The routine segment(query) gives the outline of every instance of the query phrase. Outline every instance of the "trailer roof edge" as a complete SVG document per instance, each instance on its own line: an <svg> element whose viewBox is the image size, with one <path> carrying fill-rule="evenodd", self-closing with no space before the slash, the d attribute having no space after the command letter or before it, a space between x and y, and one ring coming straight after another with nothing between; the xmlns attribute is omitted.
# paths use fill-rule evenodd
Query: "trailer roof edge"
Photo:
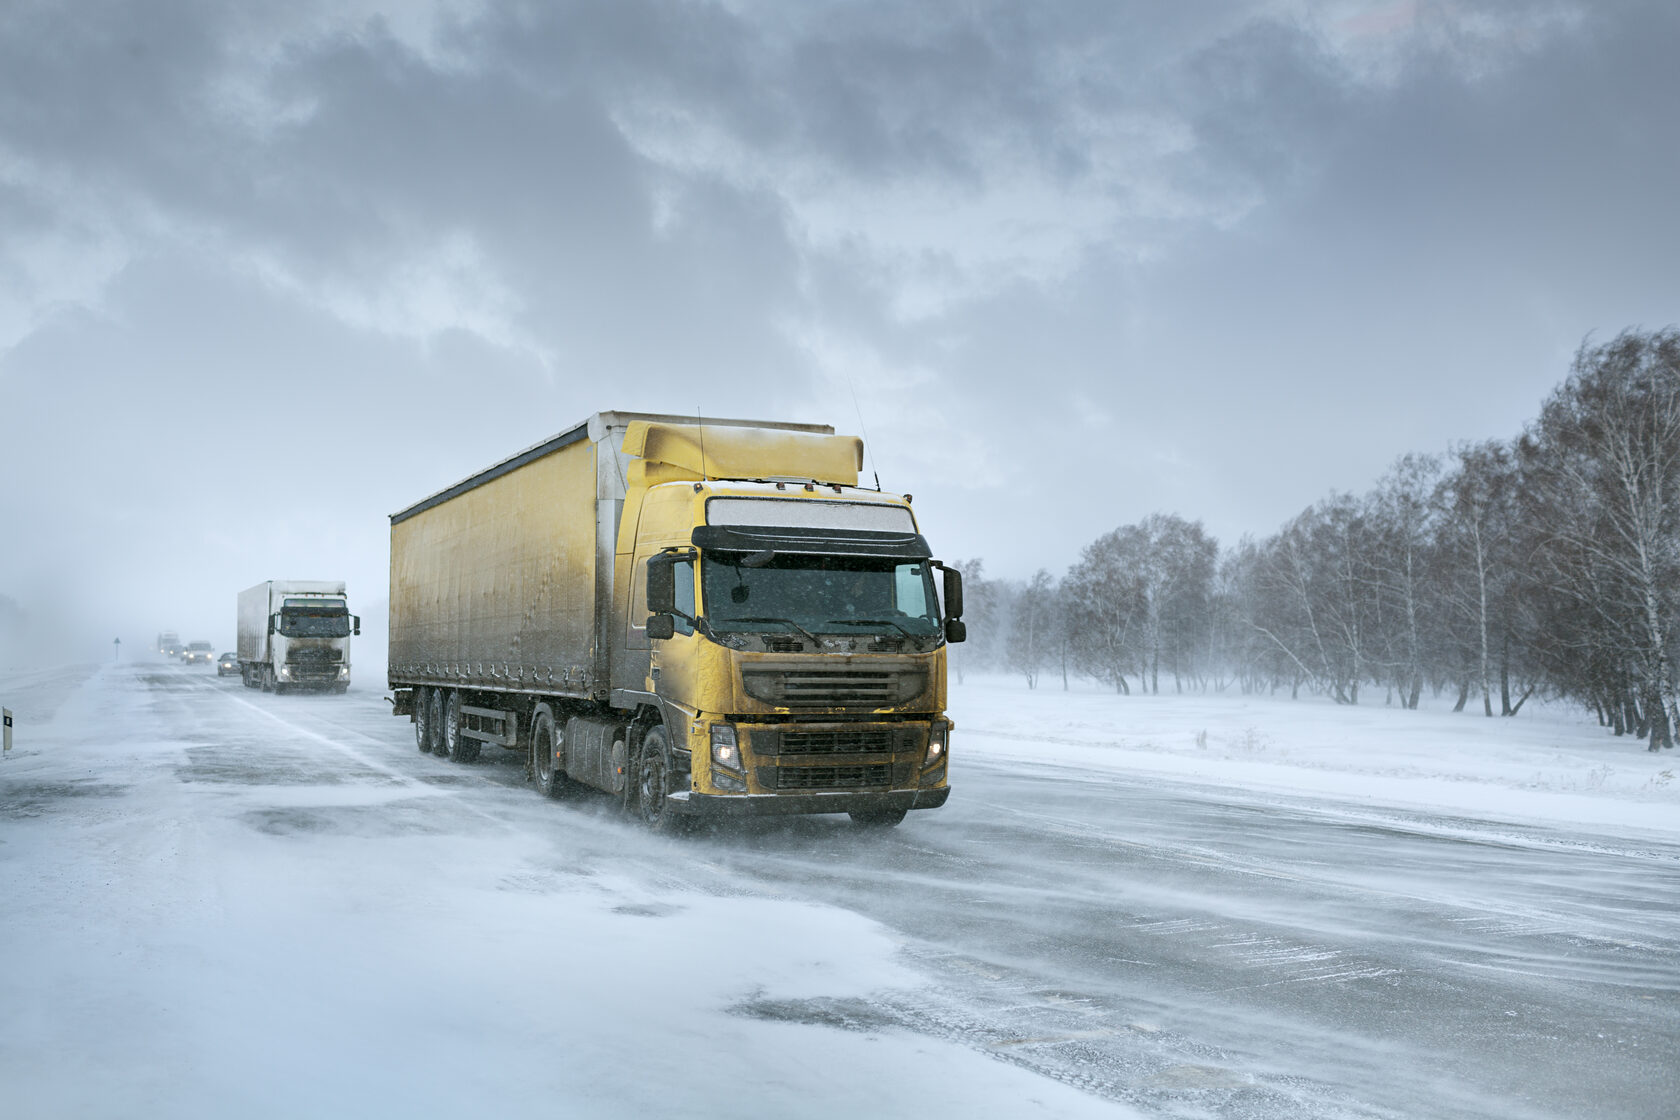
<svg viewBox="0 0 1680 1120"><path fill-rule="evenodd" d="M592 425L598 424L605 429L620 427L637 420L663 423L694 424L722 427L749 427L834 435L834 427L827 425L614 411L604 411L593 415L587 419L510 457L430 495L390 516L391 525L395 525L565 447L590 437Z"/></svg>

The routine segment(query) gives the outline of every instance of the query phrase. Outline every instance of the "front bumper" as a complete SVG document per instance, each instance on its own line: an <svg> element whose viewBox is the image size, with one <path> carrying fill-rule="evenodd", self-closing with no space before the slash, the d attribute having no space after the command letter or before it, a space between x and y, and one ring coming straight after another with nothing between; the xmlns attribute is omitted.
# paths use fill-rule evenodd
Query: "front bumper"
<svg viewBox="0 0 1680 1120"><path fill-rule="evenodd" d="M682 814L702 818L721 819L892 810L932 809L942 806L948 798L950 786L936 788L872 792L843 791L802 794L707 794L683 790L669 796L672 808Z"/></svg>

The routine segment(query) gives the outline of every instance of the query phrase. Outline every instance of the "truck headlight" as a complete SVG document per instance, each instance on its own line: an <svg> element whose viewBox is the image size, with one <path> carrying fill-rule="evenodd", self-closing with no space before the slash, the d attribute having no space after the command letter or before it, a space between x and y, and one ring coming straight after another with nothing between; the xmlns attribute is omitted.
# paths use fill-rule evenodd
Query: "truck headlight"
<svg viewBox="0 0 1680 1120"><path fill-rule="evenodd" d="M931 767L943 762L945 758L949 740L950 724L942 721L933 723L930 728L929 740L923 764L924 768Z"/></svg>
<svg viewBox="0 0 1680 1120"><path fill-rule="evenodd" d="M721 723L710 726L710 745L712 765L739 772L743 770L735 726L728 724Z"/></svg>
<svg viewBox="0 0 1680 1120"><path fill-rule="evenodd" d="M281 665L276 672L277 679L284 680L289 680L291 675L291 670L289 666Z"/></svg>
<svg viewBox="0 0 1680 1120"><path fill-rule="evenodd" d="M349 666L341 665L338 669L338 675L339 679L348 679L349 675Z"/></svg>

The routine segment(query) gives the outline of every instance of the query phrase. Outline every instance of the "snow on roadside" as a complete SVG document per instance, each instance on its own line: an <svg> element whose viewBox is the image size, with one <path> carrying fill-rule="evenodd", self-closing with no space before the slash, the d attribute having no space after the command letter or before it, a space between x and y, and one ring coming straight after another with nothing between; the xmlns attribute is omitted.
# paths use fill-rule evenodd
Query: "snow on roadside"
<svg viewBox="0 0 1680 1120"><path fill-rule="evenodd" d="M1318 698L1246 697L1232 694L1118 695L1085 681L1064 692L1058 679L1029 690L1019 678L968 676L964 684L952 683L950 706L957 728L953 746L953 784L959 784L963 754L986 760L1058 765L1337 800L1364 807L1391 806L1494 820L1551 824L1622 832L1630 829L1680 833L1680 753L1650 752L1637 739L1612 737L1590 714L1568 706L1527 704L1513 719L1452 712L1445 701L1413 711L1383 705L1380 691L1358 706L1343 706Z"/></svg>

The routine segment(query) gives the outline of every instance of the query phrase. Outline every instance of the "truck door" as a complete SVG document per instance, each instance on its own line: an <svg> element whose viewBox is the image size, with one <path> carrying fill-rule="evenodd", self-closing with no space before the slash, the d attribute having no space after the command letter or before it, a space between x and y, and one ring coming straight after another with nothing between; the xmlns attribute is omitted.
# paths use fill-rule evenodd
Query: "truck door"
<svg viewBox="0 0 1680 1120"><path fill-rule="evenodd" d="M645 625L648 617L647 596L647 561L662 550L656 544L634 554L624 631L625 658L623 662L625 687L639 687L628 683L647 677L651 662L651 651ZM686 560L676 564L674 571L677 609L691 618L696 612L694 562ZM693 625L681 616L674 623L677 636L693 635Z"/></svg>

